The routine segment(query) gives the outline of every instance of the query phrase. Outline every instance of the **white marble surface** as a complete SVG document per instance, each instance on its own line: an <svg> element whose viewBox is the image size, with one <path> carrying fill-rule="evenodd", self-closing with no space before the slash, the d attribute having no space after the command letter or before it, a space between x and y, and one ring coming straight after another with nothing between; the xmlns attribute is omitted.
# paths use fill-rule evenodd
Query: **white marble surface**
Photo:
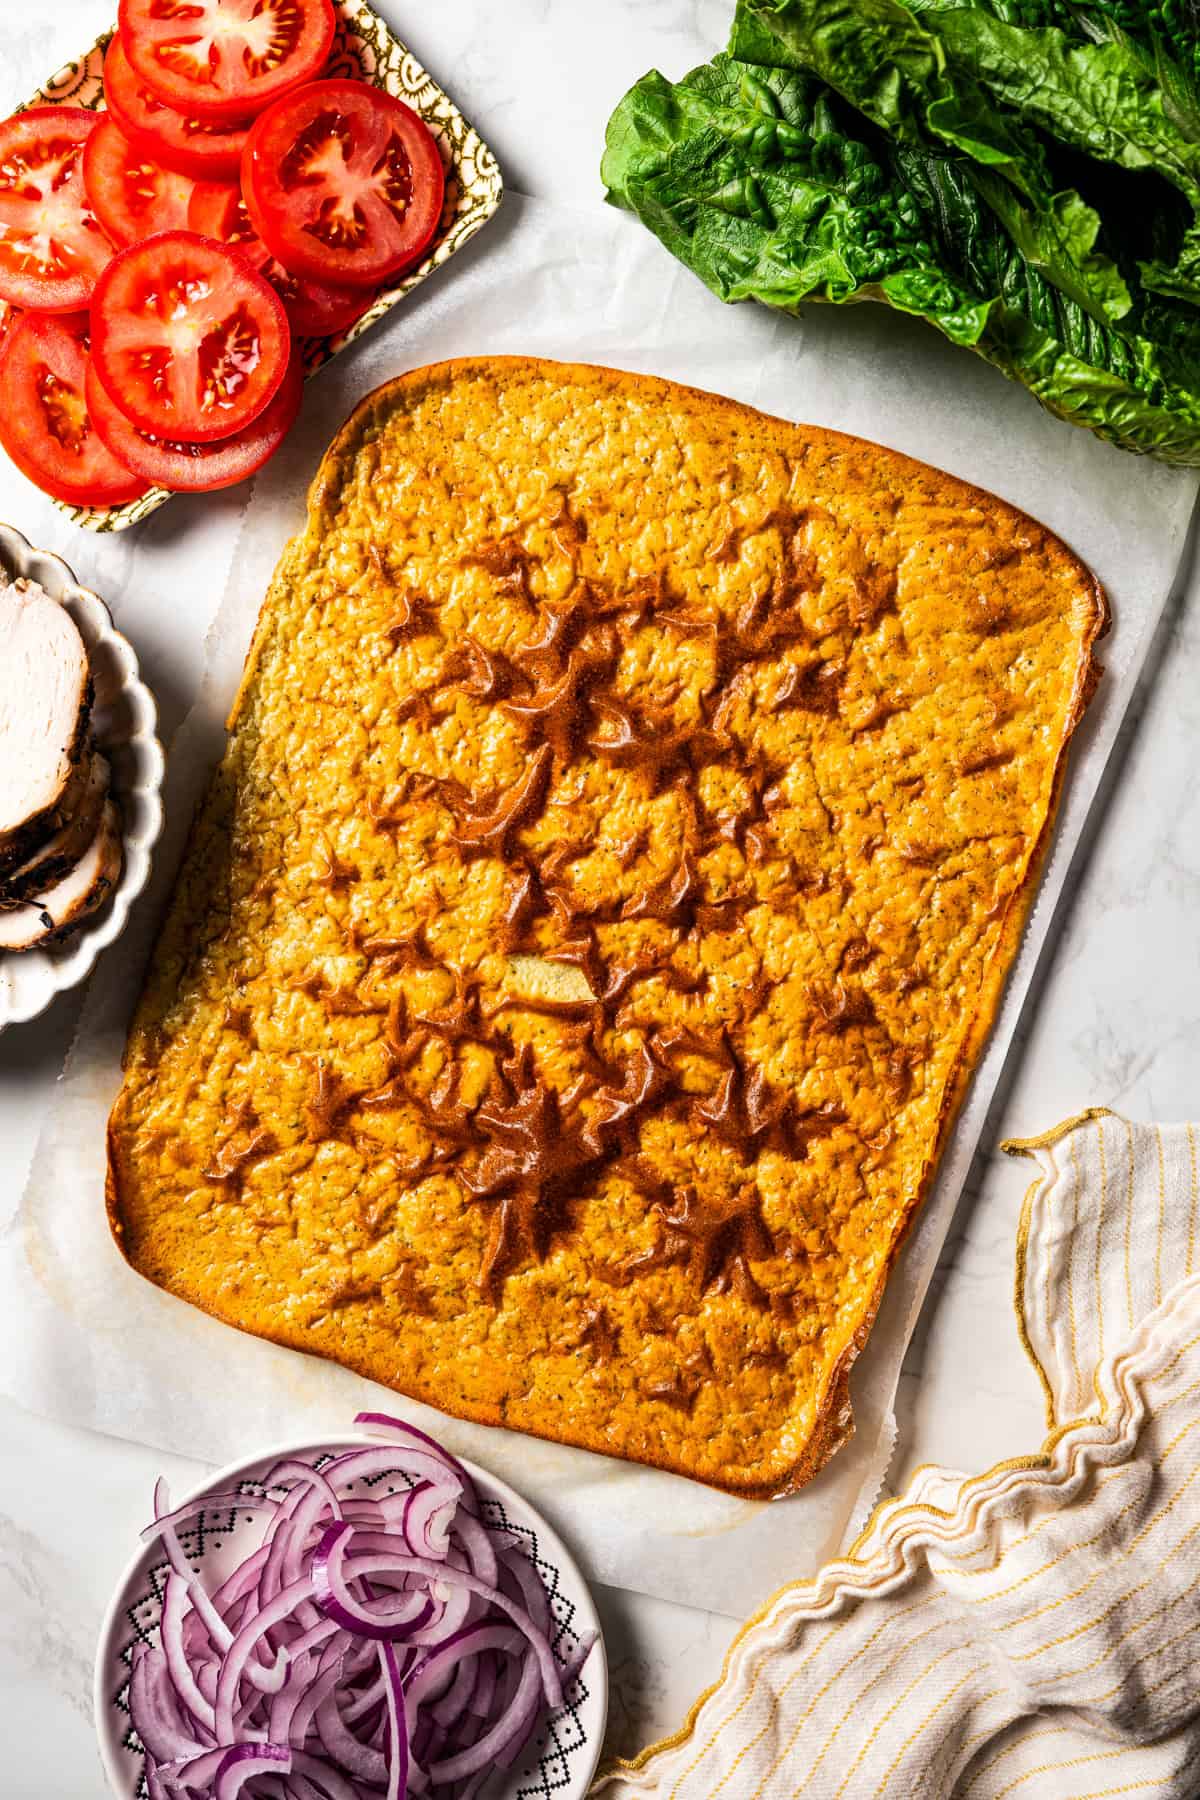
<svg viewBox="0 0 1200 1800"><path fill-rule="evenodd" d="M1200 789L1195 776L1200 707L1200 591L1175 607L1109 796L987 1137L1033 1131L1096 1101L1162 1119L1196 1116L1200 1037ZM0 1402L0 1732L5 1744L0 1792L14 1800L102 1800L104 1785L92 1743L89 1701L93 1645L102 1607L145 1515L154 1475L162 1469L181 1486L198 1466L58 1427ZM440 0L436 8L382 0L383 9L493 143L512 188L582 204L601 204L596 170L605 119L619 93L651 64L677 74L720 47L731 0L552 0ZM1018 1349L1010 1304L1014 1232L1025 1176L994 1153L980 1158L904 1371L896 1475L926 1460L972 1469L1035 1446L1042 1435L1040 1395ZM118 620L137 643L169 732L181 715L198 674L202 631L220 591L242 502L237 495L171 504L132 539L97 540L75 530L0 459L0 515L65 556L81 578L117 600ZM614 1683L610 1746L626 1753L676 1726L699 1689L714 1678L731 1631L727 1620L606 1589L599 1596L608 1629ZM73 1027L77 1001L66 996L42 1020L0 1038L0 1192L18 1191ZM55 0L48 9L0 0L0 115L109 22L116 0ZM323 422L318 383L305 406L315 430Z"/></svg>

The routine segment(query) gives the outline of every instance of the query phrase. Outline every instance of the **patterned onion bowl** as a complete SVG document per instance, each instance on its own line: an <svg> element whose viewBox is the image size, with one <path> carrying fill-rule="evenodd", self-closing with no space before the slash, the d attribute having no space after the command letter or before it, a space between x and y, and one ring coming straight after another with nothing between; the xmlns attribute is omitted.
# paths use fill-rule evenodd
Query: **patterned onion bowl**
<svg viewBox="0 0 1200 1800"><path fill-rule="evenodd" d="M519 1768L494 1777L486 1800L582 1800L600 1757L607 1714L608 1676L600 1623L583 1577L562 1541L530 1503L496 1477L464 1461L480 1493L486 1525L510 1531L546 1586L555 1625L553 1648L565 1659L591 1631L597 1641L558 1712L543 1719ZM164 1584L170 1566L157 1542L136 1555L122 1577L101 1628L95 1675L95 1713L102 1761L114 1794L121 1800L147 1800L143 1749L129 1717L128 1690L133 1654L138 1643L157 1644ZM219 1504L179 1530L181 1546L212 1592L261 1539L260 1521ZM286 1444L212 1475L185 1499L218 1492L238 1492L257 1497L267 1492L262 1479L283 1459L301 1459L317 1467L348 1448L380 1447L380 1439L352 1434L335 1442ZM366 1492L390 1484L411 1487L413 1481L399 1468L365 1478L360 1484Z"/></svg>

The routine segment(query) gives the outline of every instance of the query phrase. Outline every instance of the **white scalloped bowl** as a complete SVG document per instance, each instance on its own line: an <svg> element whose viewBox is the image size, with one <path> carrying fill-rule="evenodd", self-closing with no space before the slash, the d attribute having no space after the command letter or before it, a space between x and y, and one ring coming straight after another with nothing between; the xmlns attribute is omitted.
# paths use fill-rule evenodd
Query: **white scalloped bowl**
<svg viewBox="0 0 1200 1800"><path fill-rule="evenodd" d="M102 950L118 937L149 875L151 850L162 829L161 789L166 761L156 734L157 715L154 700L139 676L137 660L130 644L116 629L107 606L95 593L79 585L67 565L54 554L33 548L17 529L0 523L0 567L7 578L23 577L37 582L68 611L80 631L90 658L94 682L93 727L97 744L112 763L114 792L122 812L123 862L121 876L105 904L60 945L20 952L0 952L0 1029L36 1017L60 994L88 976Z"/></svg>

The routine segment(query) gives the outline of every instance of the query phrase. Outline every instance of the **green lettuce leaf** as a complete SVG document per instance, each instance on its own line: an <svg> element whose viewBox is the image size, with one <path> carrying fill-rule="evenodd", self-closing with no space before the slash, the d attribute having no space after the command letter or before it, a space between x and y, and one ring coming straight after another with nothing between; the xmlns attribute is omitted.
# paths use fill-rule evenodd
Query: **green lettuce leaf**
<svg viewBox="0 0 1200 1800"><path fill-rule="evenodd" d="M602 172L611 201L632 209L675 255L727 302L753 298L792 312L808 301L880 301L928 320L953 341L976 350L1026 386L1052 411L1127 448L1200 467L1200 315L1164 297L1132 296L1112 263L1096 255L1096 215L1072 192L1050 194L1047 205L1034 203L998 168L916 130L892 130L850 105L815 72L787 61L751 62L730 53L674 84L652 72L627 93L610 120ZM762 48L750 15L737 45ZM888 97L886 84L871 91L876 112Z"/></svg>
<svg viewBox="0 0 1200 1800"><path fill-rule="evenodd" d="M1146 23L1156 9L1141 9L1138 38L1114 16L1116 7L1098 11L1053 0L1007 4L999 0L751 0L740 0L730 45L737 54L752 40L757 53L814 69L868 116L898 133L898 124L883 119L877 107L882 83L904 89L895 113L905 132L940 141L1003 173L1045 210L1053 145L1066 145L1110 167L1143 176L1143 186L1168 182L1183 196L1192 215L1171 255L1144 259L1137 270L1143 286L1200 303L1200 98L1179 49ZM1039 163L1028 157L999 161L994 148L1006 132L1009 145L1052 142ZM937 49L922 60L915 54L915 31ZM1148 192L1141 205L1156 204Z"/></svg>
<svg viewBox="0 0 1200 1800"><path fill-rule="evenodd" d="M1172 182L1194 204L1200 201L1200 142L1186 134L1168 108L1159 73L1121 36L1100 42L1074 42L1059 28L1020 28L995 17L983 4L939 8L931 19L949 64L969 67L992 104L1009 108L1054 136L1119 167L1156 172Z"/></svg>
<svg viewBox="0 0 1200 1800"><path fill-rule="evenodd" d="M862 111L868 119L903 143L923 142L934 110L937 134L982 164L1000 169L1026 195L1049 199L1051 184L1039 138L990 104L982 88L966 69L951 68L940 38L924 26L900 0L739 0L730 38L729 53L742 60L759 60L813 71Z"/></svg>

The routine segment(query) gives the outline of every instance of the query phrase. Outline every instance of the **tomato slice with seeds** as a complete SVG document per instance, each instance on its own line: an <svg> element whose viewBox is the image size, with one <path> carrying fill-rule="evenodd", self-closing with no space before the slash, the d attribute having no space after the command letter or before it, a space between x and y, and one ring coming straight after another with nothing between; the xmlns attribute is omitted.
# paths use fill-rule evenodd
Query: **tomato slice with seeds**
<svg viewBox="0 0 1200 1800"><path fill-rule="evenodd" d="M317 77L329 58L336 25L332 0L119 0L120 32L128 59L136 74L163 103L186 115L220 120L254 115L293 87Z"/></svg>
<svg viewBox="0 0 1200 1800"><path fill-rule="evenodd" d="M195 188L189 210L189 226L193 230L231 245L257 268L280 294L293 332L303 336L330 336L345 330L361 316L371 298L360 289L340 287L316 282L306 277L293 274L274 258L253 228L239 188L217 183L199 183Z"/></svg>
<svg viewBox="0 0 1200 1800"><path fill-rule="evenodd" d="M281 296L292 329L298 336L323 337L338 335L358 321L374 296L363 288L345 288L317 282L303 276L292 275L274 260L265 272Z"/></svg>
<svg viewBox="0 0 1200 1800"><path fill-rule="evenodd" d="M260 268L270 260L270 253L254 229L244 204L240 186L222 182L205 182L196 184L189 208L188 228L200 235L215 239L234 247L256 268Z"/></svg>
<svg viewBox="0 0 1200 1800"><path fill-rule="evenodd" d="M134 500L146 491L147 483L119 461L95 429L86 402L88 355L84 334L86 318L24 312L12 321L0 348L0 441L18 468L46 494L80 506L104 507Z"/></svg>
<svg viewBox="0 0 1200 1800"><path fill-rule="evenodd" d="M230 247L187 231L173 231L144 239L115 255L97 286L91 310L92 350L97 375L116 406L144 433L184 442L207 442L242 430L266 408L284 379L290 354L290 334L282 303L266 279Z"/></svg>
<svg viewBox="0 0 1200 1800"><path fill-rule="evenodd" d="M103 71L104 94L108 109L131 143L149 157L198 180L237 180L250 119L222 122L205 120L179 113L158 100L135 73L126 56L119 32L115 33L106 52Z"/></svg>
<svg viewBox="0 0 1200 1800"><path fill-rule="evenodd" d="M133 145L112 118L103 118L86 143L83 158L83 180L92 209L109 237L120 247L163 230L187 227L190 202L197 185L193 177L166 169Z"/></svg>
<svg viewBox="0 0 1200 1800"><path fill-rule="evenodd" d="M113 403L91 366L88 371L86 390L89 411L96 430L115 456L149 482L178 492L207 492L233 485L259 470L277 450L298 415L303 391L303 367L299 356L294 356L281 386L265 410L247 428L226 438L203 444L174 442L140 432Z"/></svg>
<svg viewBox="0 0 1200 1800"><path fill-rule="evenodd" d="M315 82L277 102L257 119L248 138L242 165L242 187L249 215L259 235L284 267L315 280L345 286L376 286L417 262L438 230L446 181L438 144L419 116L384 90L351 79Z"/></svg>
<svg viewBox="0 0 1200 1800"><path fill-rule="evenodd" d="M49 312L71 312L86 307L98 278L113 252L111 245L94 213L84 186L82 162L85 145L100 122L96 113L68 107L43 107L24 111L0 123L0 299L19 306Z"/></svg>

